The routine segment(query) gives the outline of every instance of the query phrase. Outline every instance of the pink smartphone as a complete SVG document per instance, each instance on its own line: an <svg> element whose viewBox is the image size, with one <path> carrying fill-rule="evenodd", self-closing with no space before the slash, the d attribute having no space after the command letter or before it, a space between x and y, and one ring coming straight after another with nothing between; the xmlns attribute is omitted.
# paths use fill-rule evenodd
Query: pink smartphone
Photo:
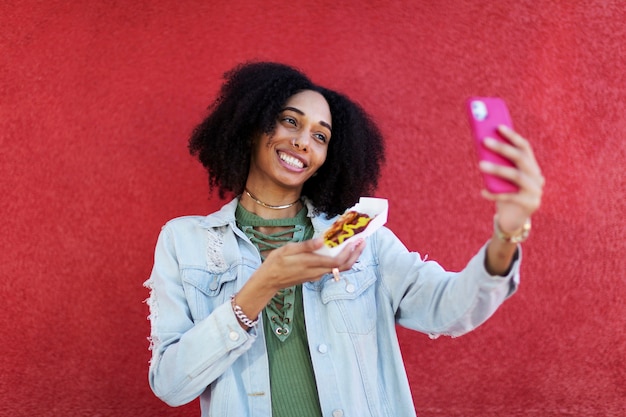
<svg viewBox="0 0 626 417"><path fill-rule="evenodd" d="M466 108L479 159L506 166L515 166L511 161L493 152L484 146L484 139L488 137L508 143L508 140L498 133L497 128L500 125L505 125L513 129L511 118L506 104L502 99L494 97L470 97L466 103ZM518 186L507 180L490 174L482 173L486 189L493 193L509 193L518 191Z"/></svg>

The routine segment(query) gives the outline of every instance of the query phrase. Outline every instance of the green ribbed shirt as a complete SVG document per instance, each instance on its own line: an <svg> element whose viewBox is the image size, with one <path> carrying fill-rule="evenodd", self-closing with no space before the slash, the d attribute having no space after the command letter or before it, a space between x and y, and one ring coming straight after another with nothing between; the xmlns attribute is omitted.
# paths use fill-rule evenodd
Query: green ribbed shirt
<svg viewBox="0 0 626 417"><path fill-rule="evenodd" d="M266 343L269 365L272 412L272 417L321 417L322 415L308 344L304 315L301 284L280 291L263 311L263 327ZM309 239L313 236L313 228L307 213L307 208L303 208L294 218L266 220L248 211L238 204L235 214L238 227L245 232L260 252L266 252L290 242L298 242ZM290 227L284 232L268 235L260 233L254 228L271 226Z"/></svg>

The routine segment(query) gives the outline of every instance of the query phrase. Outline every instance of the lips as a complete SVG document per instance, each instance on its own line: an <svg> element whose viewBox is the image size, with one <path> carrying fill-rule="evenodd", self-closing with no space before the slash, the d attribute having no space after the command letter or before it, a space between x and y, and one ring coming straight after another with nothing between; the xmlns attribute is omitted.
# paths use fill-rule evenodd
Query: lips
<svg viewBox="0 0 626 417"><path fill-rule="evenodd" d="M294 168L298 169L302 169L306 167L306 165L304 161L292 155L279 151L278 154L279 159L285 163L286 164Z"/></svg>

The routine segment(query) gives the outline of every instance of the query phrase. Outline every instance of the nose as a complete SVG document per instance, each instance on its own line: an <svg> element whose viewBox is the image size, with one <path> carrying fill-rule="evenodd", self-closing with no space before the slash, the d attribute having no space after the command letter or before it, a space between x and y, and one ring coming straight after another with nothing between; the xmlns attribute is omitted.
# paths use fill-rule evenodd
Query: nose
<svg viewBox="0 0 626 417"><path fill-rule="evenodd" d="M300 134L295 137L294 137L292 141L292 145L305 153L308 149L308 145L309 141L307 134Z"/></svg>

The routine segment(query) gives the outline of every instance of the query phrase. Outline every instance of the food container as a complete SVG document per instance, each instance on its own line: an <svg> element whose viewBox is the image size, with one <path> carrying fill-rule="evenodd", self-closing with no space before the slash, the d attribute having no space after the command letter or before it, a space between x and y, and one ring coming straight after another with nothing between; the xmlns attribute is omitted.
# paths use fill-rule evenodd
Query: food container
<svg viewBox="0 0 626 417"><path fill-rule="evenodd" d="M388 212L388 201L385 199L369 197L361 197L356 205L346 210L346 212L355 211L366 214L372 218L364 230L351 236L335 247L330 247L326 245L316 251L315 253L333 257L339 254L346 245L359 238L364 238L372 234L386 223ZM320 235L323 236L330 227Z"/></svg>

